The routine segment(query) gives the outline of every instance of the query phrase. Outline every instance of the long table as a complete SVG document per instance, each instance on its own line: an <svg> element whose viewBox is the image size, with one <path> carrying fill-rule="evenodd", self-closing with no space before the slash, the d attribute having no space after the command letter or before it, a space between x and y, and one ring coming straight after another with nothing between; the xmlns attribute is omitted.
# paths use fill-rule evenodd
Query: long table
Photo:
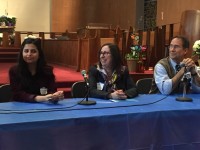
<svg viewBox="0 0 200 150"><path fill-rule="evenodd" d="M78 104L76 103L82 99L66 99L60 102L56 105L49 103L24 103L16 102L0 103L0 150L200 150L200 95L198 94L187 95L188 97L193 98L193 102L180 102L175 100L178 95L167 96L155 94L157 95L140 95L136 98L125 101L113 102L113 101L90 98L96 101L96 105L87 106Z"/></svg>

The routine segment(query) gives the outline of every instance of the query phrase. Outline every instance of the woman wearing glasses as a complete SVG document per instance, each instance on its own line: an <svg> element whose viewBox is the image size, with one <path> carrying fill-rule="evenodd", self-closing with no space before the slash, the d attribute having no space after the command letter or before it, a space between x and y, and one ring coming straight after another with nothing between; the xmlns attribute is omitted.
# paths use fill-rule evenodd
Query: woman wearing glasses
<svg viewBox="0 0 200 150"><path fill-rule="evenodd" d="M129 74L127 67L122 65L122 62L119 49L117 45L109 43L107 43L102 46L98 54L99 61L97 65L92 66L89 71L89 82L90 96L92 97L106 99L117 99L124 100L128 98L132 98L138 95L137 90L135 84Z"/></svg>

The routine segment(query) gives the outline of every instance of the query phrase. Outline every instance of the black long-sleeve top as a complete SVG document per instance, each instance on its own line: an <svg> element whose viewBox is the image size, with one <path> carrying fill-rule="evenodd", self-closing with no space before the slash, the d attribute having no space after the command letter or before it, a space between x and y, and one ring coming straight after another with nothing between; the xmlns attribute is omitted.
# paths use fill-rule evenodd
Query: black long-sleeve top
<svg viewBox="0 0 200 150"><path fill-rule="evenodd" d="M97 86L98 86L98 83L101 83L105 85L106 81L104 77L103 77L101 72L97 69L97 66L91 66L89 70L89 93L91 97L106 99L108 99L108 95L112 92L105 89L99 90ZM124 69L121 72L117 77L116 81L114 82L115 86L115 89L119 89L123 90L126 94L128 98L132 98L138 95L138 94L135 83L133 81L130 75L129 76L129 72L127 68L128 67L123 66Z"/></svg>
<svg viewBox="0 0 200 150"><path fill-rule="evenodd" d="M17 66L14 66L10 68L9 73L10 83L13 93L13 100L16 101L31 102L35 102L34 98L36 97L34 96L40 95L40 88L44 87L47 88L48 92L49 93L53 93L57 91L55 80L55 77L53 73L53 68L49 66L45 67L43 73L36 73L35 75L31 75L31 73L30 72L26 72L26 73L22 75ZM25 79L24 77L25 75Z"/></svg>

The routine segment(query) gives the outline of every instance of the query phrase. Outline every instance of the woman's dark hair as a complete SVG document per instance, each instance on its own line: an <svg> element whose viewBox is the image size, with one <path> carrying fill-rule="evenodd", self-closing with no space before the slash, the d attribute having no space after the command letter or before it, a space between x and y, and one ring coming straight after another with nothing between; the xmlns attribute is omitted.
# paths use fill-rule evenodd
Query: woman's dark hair
<svg viewBox="0 0 200 150"><path fill-rule="evenodd" d="M173 39L178 38L176 39L181 39L183 48L189 48L189 41L186 37L179 35L172 38Z"/></svg>
<svg viewBox="0 0 200 150"><path fill-rule="evenodd" d="M24 40L21 46L21 48L18 59L18 72L22 79L23 79L22 81L24 86L28 86L29 83L30 85L30 81L29 77L26 76L29 74L30 74L27 63L24 61L23 56L23 50L26 44L34 44L38 50L39 56L36 66L36 75L39 77L49 77L51 78L45 80L51 80L51 79L55 80L55 77L53 73L53 67L47 65L47 63L46 63L43 51L41 48L41 39L39 38L28 38Z"/></svg>
<svg viewBox="0 0 200 150"><path fill-rule="evenodd" d="M120 49L119 48L116 44L110 43L105 43L107 44L103 44L100 49L98 53L99 63L100 68L102 68L102 65L100 61L100 54L101 50L104 46L108 46L109 47L112 58L112 64L113 70L118 70L116 71L120 70L122 65L123 65L120 53Z"/></svg>
<svg viewBox="0 0 200 150"><path fill-rule="evenodd" d="M21 47L20 54L19 52L18 64L21 69L23 68L27 68L27 65L23 58L23 50L26 44L34 44L36 47L39 53L39 58L37 64L37 71L41 70L46 64L45 57L44 59L44 54L41 48L41 39L39 38L28 38L24 40Z"/></svg>

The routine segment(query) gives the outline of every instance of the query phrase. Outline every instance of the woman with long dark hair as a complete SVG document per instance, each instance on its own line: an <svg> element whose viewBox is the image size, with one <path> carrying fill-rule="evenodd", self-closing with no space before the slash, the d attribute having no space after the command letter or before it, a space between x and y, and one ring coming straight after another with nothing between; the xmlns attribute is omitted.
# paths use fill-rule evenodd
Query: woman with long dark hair
<svg viewBox="0 0 200 150"><path fill-rule="evenodd" d="M63 91L57 91L57 90L55 82L55 76L53 72L53 67L52 67L48 65L47 64L45 60L44 54L41 48L41 39L33 36L29 36L23 41L20 52L17 65L11 67L9 71L10 84L12 88L13 94L13 100L15 101L32 102L38 102L49 101L56 102L64 98Z"/></svg>
<svg viewBox="0 0 200 150"><path fill-rule="evenodd" d="M103 45L99 51L98 55L99 61L98 65L92 66L89 71L89 82L90 96L93 97L107 99L119 99L124 100L122 99L132 98L138 95L137 91L136 86L129 74L129 72L126 66L123 66L119 48L116 44L115 44L108 43Z"/></svg>

